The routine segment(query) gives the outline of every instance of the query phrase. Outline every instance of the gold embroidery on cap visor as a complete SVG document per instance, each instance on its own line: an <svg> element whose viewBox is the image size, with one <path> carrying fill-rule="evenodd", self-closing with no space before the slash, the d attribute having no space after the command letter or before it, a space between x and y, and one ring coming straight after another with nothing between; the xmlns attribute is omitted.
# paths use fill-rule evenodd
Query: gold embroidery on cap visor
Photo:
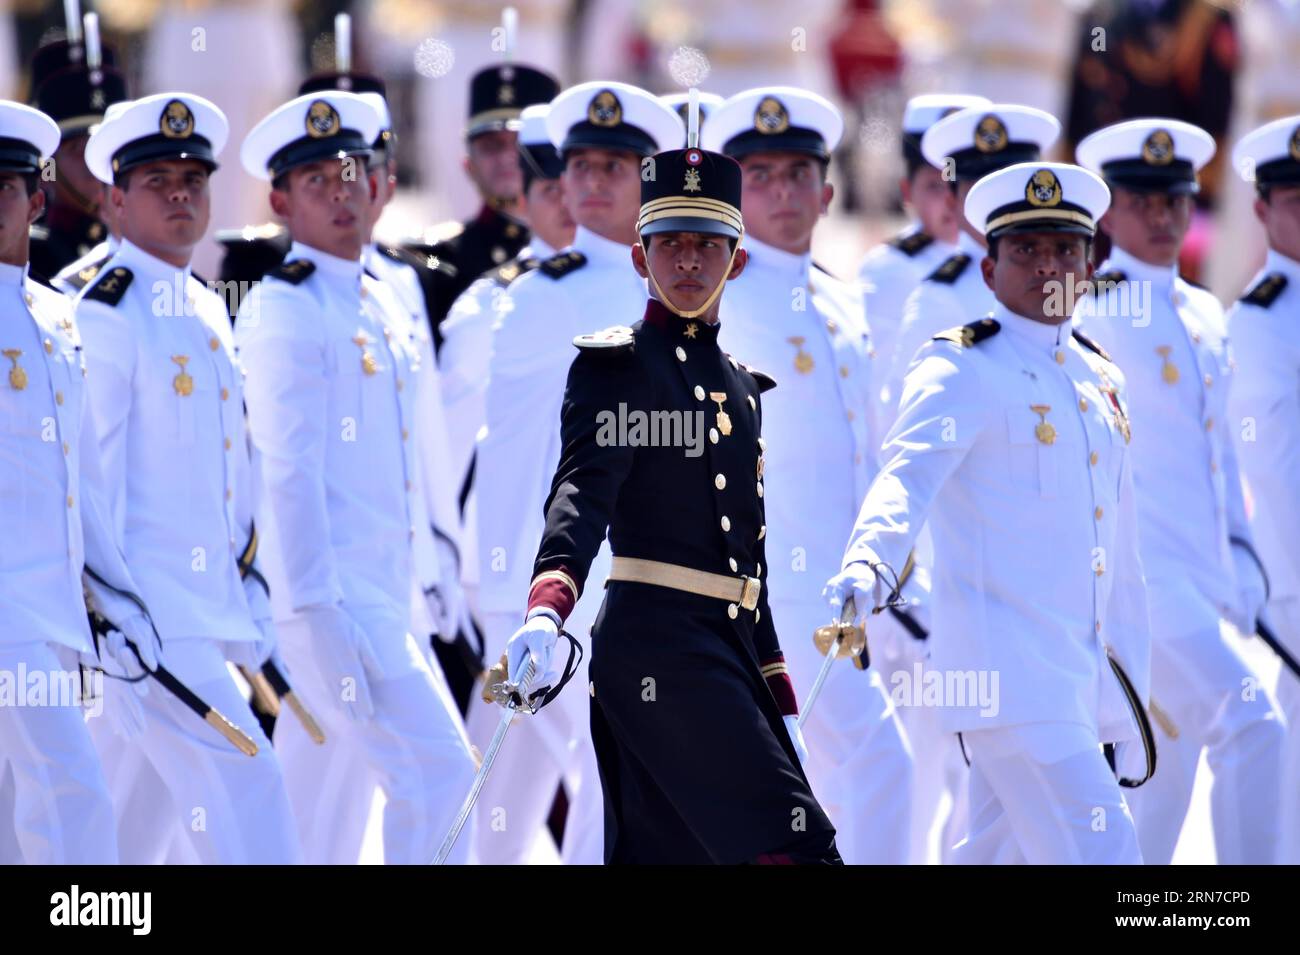
<svg viewBox="0 0 1300 955"><path fill-rule="evenodd" d="M1026 201L1036 207L1054 207L1059 205L1062 199L1062 191L1060 181L1051 169L1039 169L1031 178L1026 185L1025 194Z"/></svg>
<svg viewBox="0 0 1300 955"><path fill-rule="evenodd" d="M1164 166L1173 162L1175 158L1175 149L1172 137L1165 129L1157 129L1152 132L1143 143L1141 157L1147 164L1157 166Z"/></svg>
<svg viewBox="0 0 1300 955"><path fill-rule="evenodd" d="M312 138L324 138L332 136L338 133L340 126L340 120L337 111L327 102L323 100L316 100L311 103L307 112L305 120L305 127L307 135Z"/></svg>
<svg viewBox="0 0 1300 955"><path fill-rule="evenodd" d="M177 99L173 99L167 103L160 117L160 132L165 138L178 139L187 138L193 134L195 123L194 117L191 111L185 103Z"/></svg>
<svg viewBox="0 0 1300 955"><path fill-rule="evenodd" d="M996 115L989 114L981 118L974 131L974 146L980 153L990 153L1002 151L1008 145L1008 135L1005 125Z"/></svg>
<svg viewBox="0 0 1300 955"><path fill-rule="evenodd" d="M771 135L783 133L789 128L790 124L788 112L780 100L770 96L762 99L756 109L754 117L754 127L760 134Z"/></svg>
<svg viewBox="0 0 1300 955"><path fill-rule="evenodd" d="M590 101L588 109L588 121L596 126L606 128L617 126L622 122L622 110L620 102L614 93L609 90L602 90Z"/></svg>

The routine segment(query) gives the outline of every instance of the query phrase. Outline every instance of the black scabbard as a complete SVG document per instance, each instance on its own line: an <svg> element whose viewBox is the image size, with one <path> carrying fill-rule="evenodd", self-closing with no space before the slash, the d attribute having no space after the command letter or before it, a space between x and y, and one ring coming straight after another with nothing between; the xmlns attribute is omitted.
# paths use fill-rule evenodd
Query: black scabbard
<svg viewBox="0 0 1300 955"><path fill-rule="evenodd" d="M1256 620L1256 633L1280 659L1285 668L1290 670L1293 675L1300 679L1300 663L1286 648L1280 640L1262 620Z"/></svg>

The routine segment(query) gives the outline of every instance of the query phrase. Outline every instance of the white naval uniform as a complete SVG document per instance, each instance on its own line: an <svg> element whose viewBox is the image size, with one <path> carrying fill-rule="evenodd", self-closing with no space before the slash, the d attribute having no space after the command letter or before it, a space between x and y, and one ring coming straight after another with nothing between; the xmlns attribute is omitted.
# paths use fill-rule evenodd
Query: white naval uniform
<svg viewBox="0 0 1300 955"><path fill-rule="evenodd" d="M82 591L83 562L122 591L138 593L115 542L101 494L97 442L88 409L83 354L71 320L71 301L27 277L27 268L0 263L0 297L5 313L0 336L4 359L0 379L0 522L5 544L0 553L0 670L7 676L8 694L21 691L20 672L77 675L79 654L93 654ZM0 705L0 790L7 815L0 818L0 864L111 864L119 861L110 793L81 709L71 705L20 705L16 697ZM110 620L138 612L128 601L92 585L97 604Z"/></svg>
<svg viewBox="0 0 1300 955"><path fill-rule="evenodd" d="M1296 337L1300 314L1300 262L1270 250L1263 267L1248 287L1251 291L1234 305L1227 320L1237 367L1229 394L1229 424L1235 439L1241 470L1253 501L1252 526L1255 542L1269 578L1270 598L1265 619L1293 656L1300 657L1300 501L1296 494L1296 475L1300 473L1300 338ZM1278 863L1300 864L1300 678L1283 667L1278 679L1277 700L1289 726L1282 774L1282 837L1277 858Z"/></svg>
<svg viewBox="0 0 1300 955"><path fill-rule="evenodd" d="M959 233L957 250L923 279L906 299L892 355L881 357L888 362L887 376L880 391L890 396L884 407L884 422L887 429L896 411L902 385L916 351L932 337L945 329L975 321L985 316L997 306L996 298L983 279L980 264L987 251L965 230Z"/></svg>
<svg viewBox="0 0 1300 955"><path fill-rule="evenodd" d="M1130 392L1136 491L1143 561L1148 577L1152 638L1152 707L1166 715L1178 734L1176 741L1158 728L1159 770L1153 779L1130 796L1145 859L1152 864L1167 864L1171 859L1192 792L1198 758L1203 747L1213 774L1212 805L1218 863L1229 864L1271 862L1276 851L1279 768L1284 731L1267 691L1242 692L1260 680L1220 633L1220 617L1231 616L1241 600L1230 537L1251 541L1227 411L1231 365L1222 309L1212 294L1177 277L1175 267L1148 266L1117 247L1098 274L1124 273L1126 280L1097 297L1088 296L1076 306L1075 323L1103 347L1124 370ZM1167 365L1178 372L1175 383L1165 379Z"/></svg>
<svg viewBox="0 0 1300 955"><path fill-rule="evenodd" d="M868 251L859 267L858 280L861 285L867 321L870 327L873 346L876 352L876 393L892 409L897 401L897 396L885 393L884 377L894 352L908 297L920 283L958 249L955 244L935 240L923 234L919 223L913 223L895 238L879 244Z"/></svg>
<svg viewBox="0 0 1300 955"><path fill-rule="evenodd" d="M630 247L607 239L579 226L573 244L563 254L578 252L586 262L554 278L547 264L518 278L498 300L486 399L486 430L477 446L476 482L480 604L490 648L502 647L523 621L537 549L544 526L544 504L560 454L560 413L575 337L615 324L631 325L643 316L648 295L645 282L632 267ZM537 734L530 744L510 748L511 761L531 755L527 777L517 769L494 771L483 792L484 805L505 805L507 819L528 820L526 825L508 824L503 831L484 826L480 832L480 852L484 862L513 862L525 852L549 810L554 789L549 780L563 778L578 786L575 801L589 807L601 800L589 735L589 697L580 690L587 684L586 657L572 687L537 717L521 722L519 728ZM602 584L609 572L609 550L606 543L593 561L589 586L567 620L567 628L590 653L590 629L604 596ZM585 844L564 855L572 861L598 863L603 857L603 831L599 822L569 832ZM497 719L496 709L474 705L470 712L471 734L481 745ZM601 814L575 806L575 817L602 819ZM517 778L537 779L536 786L520 787Z"/></svg>
<svg viewBox="0 0 1300 955"><path fill-rule="evenodd" d="M1123 402L1119 370L1070 336L1070 325L1052 326L1022 318L999 306L992 317L1001 330L965 348L944 338L925 345L905 382L899 414L882 451L885 462L867 495L843 561L882 561L900 570L921 526L928 521L934 549L932 670L944 678L941 720L947 730L962 732L971 761L969 835L955 851L958 862L1140 862L1131 816L1097 744L1132 738L1136 724L1106 655L1116 656L1145 700L1148 674L1149 635L1128 454L1106 387Z"/></svg>
<svg viewBox="0 0 1300 955"><path fill-rule="evenodd" d="M298 862L298 842L278 758L226 667L227 644L250 644L263 638L257 620L269 626L270 605L255 579L241 580L237 564L251 533L252 491L243 414L241 370L234 356L228 315L221 300L190 275L125 241L76 302L76 318L86 356L91 413L95 419L110 517L164 645L161 660L181 681L247 733L259 747L253 760L227 743L168 692L153 686L143 701L147 726L137 745L156 774L137 774L121 758L124 742L103 731L96 733L119 811L119 836L124 862L158 859L170 832L177 825L187 830L200 861L213 864ZM147 840L123 811L138 783L154 790L158 780L170 795L171 818L151 828ZM97 297L108 288L117 289L115 303Z"/></svg>
<svg viewBox="0 0 1300 955"><path fill-rule="evenodd" d="M393 303L382 283L364 275L360 260L343 260L295 241L282 268L270 274L241 306L235 327L240 356L247 371L246 392L255 472L261 492L257 510L264 570L271 588L273 612L296 689L316 714L343 767L362 761L387 796L382 829L386 863L427 863L433 858L474 775L474 763L449 696L430 666L425 639L410 633L414 523L422 515L419 459L414 438L419 362L406 337L395 329L406 319L386 313ZM365 671L375 712L361 723L350 721L318 663L305 609L323 605L340 607L365 633L377 662ZM321 796L310 739L294 720L280 720L277 739L308 862L355 862L352 847L334 843L333 832L350 823L334 818L335 806ZM451 861L468 859L469 840L461 841Z"/></svg>
<svg viewBox="0 0 1300 955"><path fill-rule="evenodd" d="M787 253L747 236L743 242L750 258L743 274L724 288L719 345L737 358L776 378L779 386L764 399L764 481L766 505L769 603L799 701L806 698L823 660L812 641L813 630L830 622L820 592L821 584L838 570L846 527L853 518L875 471L879 436L867 411L872 407L873 354L858 292L812 265L810 256ZM864 671L845 661L835 664L803 730L810 754L807 770L815 792L837 828L837 846L848 864L903 864L908 861L912 760L900 721L874 666ZM873 631L893 624L887 615L873 620Z"/></svg>

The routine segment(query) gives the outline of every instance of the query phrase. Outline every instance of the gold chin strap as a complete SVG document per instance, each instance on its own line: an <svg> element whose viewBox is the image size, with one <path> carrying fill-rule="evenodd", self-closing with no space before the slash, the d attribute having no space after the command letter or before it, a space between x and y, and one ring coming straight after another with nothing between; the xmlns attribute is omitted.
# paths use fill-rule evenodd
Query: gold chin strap
<svg viewBox="0 0 1300 955"><path fill-rule="evenodd" d="M698 317L710 308L720 295L727 281L736 254L739 249L744 233L742 229L741 235L737 238L722 278L702 306L694 310L686 311L679 309L669 298L660 286L654 276L653 272L649 267L649 254L643 237L638 234L638 241L642 248L647 262L647 272L652 287L661 303L672 312L686 319L692 319Z"/></svg>

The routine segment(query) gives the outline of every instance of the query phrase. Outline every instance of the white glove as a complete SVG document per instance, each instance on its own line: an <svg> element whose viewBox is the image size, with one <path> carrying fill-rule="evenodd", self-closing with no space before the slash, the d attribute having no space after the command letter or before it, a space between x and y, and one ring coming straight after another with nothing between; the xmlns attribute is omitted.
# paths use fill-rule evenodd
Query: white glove
<svg viewBox="0 0 1300 955"><path fill-rule="evenodd" d="M134 676L141 673L141 662L150 671L158 666L157 639L149 619L141 612L123 618L116 623L118 630L110 631L106 637L107 651L119 668L117 672ZM130 639L137 649L139 658L126 647L126 639Z"/></svg>
<svg viewBox="0 0 1300 955"><path fill-rule="evenodd" d="M798 756L801 766L806 765L809 755L805 740L798 723L798 717L794 715L784 715L783 717L789 736Z"/></svg>
<svg viewBox="0 0 1300 955"><path fill-rule="evenodd" d="M262 664L274 654L277 645L276 634L273 623L269 618L254 621L261 637L254 641L224 641L223 646L227 660L254 673L260 671Z"/></svg>
<svg viewBox="0 0 1300 955"><path fill-rule="evenodd" d="M875 571L865 562L855 561L829 580L823 590L822 595L829 605L833 615L833 620L838 622L845 602L852 596L855 602L855 621L877 605L876 592L880 588Z"/></svg>
<svg viewBox="0 0 1300 955"><path fill-rule="evenodd" d="M1231 550L1237 582L1237 599L1235 604L1226 615L1228 620L1244 636L1254 635L1256 631L1256 622L1263 610L1267 599L1264 579L1254 558L1243 547L1233 546Z"/></svg>
<svg viewBox="0 0 1300 955"><path fill-rule="evenodd" d="M534 676L528 686L520 688L523 695L553 685L561 674L551 669L554 649L558 639L559 625L549 613L535 609L507 643L506 649L509 680L517 684L530 657L534 663Z"/></svg>
<svg viewBox="0 0 1300 955"><path fill-rule="evenodd" d="M127 636L121 631L111 631L106 634L102 645L103 653L99 660L87 659L88 665L101 667L105 672L95 674L93 678L98 684L101 711L90 715L107 715L112 731L124 740L133 740L142 734L147 723L141 700L148 692L147 679L138 659L126 645ZM146 618L140 615L123 621L121 628L136 635L130 638L141 648L141 657L147 657L150 668L156 668L158 660L152 652L153 636ZM146 654L144 647L150 648Z"/></svg>
<svg viewBox="0 0 1300 955"><path fill-rule="evenodd" d="M343 608L335 605L319 605L303 609L302 615L310 631L313 649L322 675L334 701L356 723L372 718L374 711L366 673L367 667L376 677L382 673L367 636Z"/></svg>

